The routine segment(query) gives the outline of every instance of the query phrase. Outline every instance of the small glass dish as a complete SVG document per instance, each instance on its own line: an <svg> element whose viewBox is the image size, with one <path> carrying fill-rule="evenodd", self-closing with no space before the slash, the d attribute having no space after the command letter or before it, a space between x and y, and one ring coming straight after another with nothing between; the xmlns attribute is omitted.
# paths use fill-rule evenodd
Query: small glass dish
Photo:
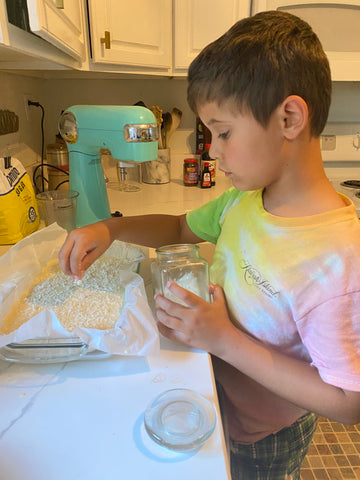
<svg viewBox="0 0 360 480"><path fill-rule="evenodd" d="M0 348L0 358L7 361L31 364L40 364L57 363L77 360L86 355L88 349L88 345L81 341L80 337L70 337L68 338L41 338L31 339L17 343L11 343Z"/></svg>
<svg viewBox="0 0 360 480"><path fill-rule="evenodd" d="M161 394L153 400L146 410L144 418L145 428L150 437L157 443L171 450L182 452L195 450L204 444L213 432L216 424L216 415L214 407L211 402L196 392L189 389L172 389Z"/></svg>

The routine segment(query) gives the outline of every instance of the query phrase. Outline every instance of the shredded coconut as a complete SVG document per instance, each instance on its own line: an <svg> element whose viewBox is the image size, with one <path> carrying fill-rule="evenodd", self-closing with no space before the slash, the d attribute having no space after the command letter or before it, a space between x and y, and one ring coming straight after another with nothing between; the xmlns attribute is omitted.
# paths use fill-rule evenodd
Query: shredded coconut
<svg viewBox="0 0 360 480"><path fill-rule="evenodd" d="M172 279L173 281L183 288L188 290L196 295L201 296L199 284L197 277L191 272L187 272L177 277ZM176 303L186 306L185 302L184 302L176 296L170 292L170 290L165 286L164 292L164 296L165 296L170 300Z"/></svg>
<svg viewBox="0 0 360 480"><path fill-rule="evenodd" d="M113 328L123 307L124 289L118 271L122 266L122 261L113 257L101 257L89 267L81 281L75 281L61 271L57 261L52 261L46 266L30 288L13 306L11 311L4 319L0 334L7 334L17 329L24 323L45 309L53 310L63 327L70 332L77 327L97 329L103 330Z"/></svg>

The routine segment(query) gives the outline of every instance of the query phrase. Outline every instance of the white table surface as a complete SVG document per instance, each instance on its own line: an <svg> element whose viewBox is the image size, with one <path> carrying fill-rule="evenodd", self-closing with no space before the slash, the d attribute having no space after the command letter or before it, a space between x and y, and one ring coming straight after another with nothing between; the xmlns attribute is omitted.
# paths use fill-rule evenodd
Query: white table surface
<svg viewBox="0 0 360 480"><path fill-rule="evenodd" d="M160 355L145 357L112 357L100 360L86 360L48 365L27 365L10 363L0 360L0 480L133 480L155 478L159 480L193 480L203 478L209 480L226 480L230 477L210 358L207 353L182 347L162 338ZM167 450L153 442L144 429L143 416L147 405L159 394L172 388L189 388L197 391L213 402L217 412L217 424L213 434L200 450L190 453L178 453ZM183 187L180 181L162 185L143 185L141 192L127 193L109 190L110 206L126 215L150 213L169 213L180 214L220 194L229 184L224 176L216 187L206 190L195 187ZM0 254L5 253L10 246L0 246Z"/></svg>
<svg viewBox="0 0 360 480"><path fill-rule="evenodd" d="M0 479L5 480L85 480L116 479L129 480L155 478L159 480L192 480L203 478L209 480L225 480L230 478L228 470L220 418L215 393L209 356L205 353L163 345L159 356L125 358L116 356L101 360L88 360L48 365L32 365L14 364L0 361ZM217 410L217 425L213 434L199 451L188 453L172 452L154 443L145 431L143 421L144 411L151 400L160 393L172 388L189 388L197 391L213 402Z"/></svg>

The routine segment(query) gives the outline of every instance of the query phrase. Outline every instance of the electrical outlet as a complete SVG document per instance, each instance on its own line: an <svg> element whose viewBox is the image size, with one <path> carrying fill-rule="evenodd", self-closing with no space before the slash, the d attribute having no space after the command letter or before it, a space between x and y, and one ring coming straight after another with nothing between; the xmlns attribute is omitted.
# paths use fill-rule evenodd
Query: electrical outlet
<svg viewBox="0 0 360 480"><path fill-rule="evenodd" d="M27 120L30 120L30 109L33 108L33 107L28 104L28 101L36 101L35 97L33 95L29 94L24 94L23 97L24 102L25 114Z"/></svg>

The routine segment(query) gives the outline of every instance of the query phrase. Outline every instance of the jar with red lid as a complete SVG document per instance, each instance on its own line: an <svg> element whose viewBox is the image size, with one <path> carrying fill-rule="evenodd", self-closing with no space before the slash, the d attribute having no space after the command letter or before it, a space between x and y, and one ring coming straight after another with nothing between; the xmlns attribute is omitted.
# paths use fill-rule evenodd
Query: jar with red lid
<svg viewBox="0 0 360 480"><path fill-rule="evenodd" d="M184 158L183 177L183 184L186 186L196 186L198 183L198 176L199 172L198 161L196 158L186 158L185 160Z"/></svg>

